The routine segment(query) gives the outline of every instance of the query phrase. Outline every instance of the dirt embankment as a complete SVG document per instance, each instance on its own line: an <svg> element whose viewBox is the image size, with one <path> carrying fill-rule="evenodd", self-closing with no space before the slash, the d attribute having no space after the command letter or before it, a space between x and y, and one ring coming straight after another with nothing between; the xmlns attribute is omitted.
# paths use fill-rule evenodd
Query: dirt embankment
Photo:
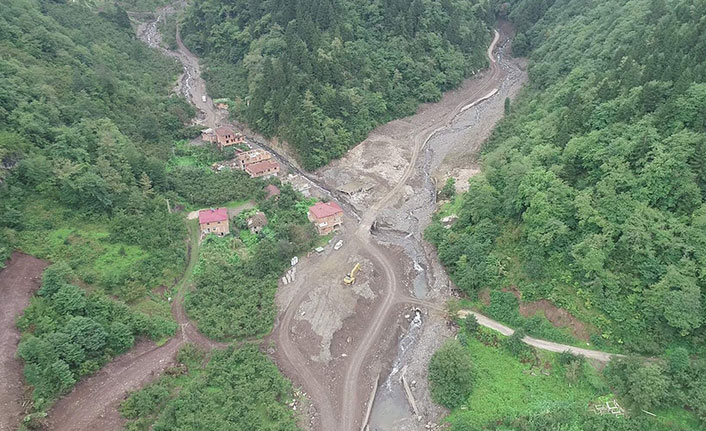
<svg viewBox="0 0 706 431"><path fill-rule="evenodd" d="M40 287L42 271L47 267L47 262L22 253L14 253L5 268L0 273L0 417L0 431L8 431L17 429L24 411L23 403L25 388L23 384L22 363L15 355L20 338L20 333L15 324L16 319L29 304L31 296Z"/></svg>

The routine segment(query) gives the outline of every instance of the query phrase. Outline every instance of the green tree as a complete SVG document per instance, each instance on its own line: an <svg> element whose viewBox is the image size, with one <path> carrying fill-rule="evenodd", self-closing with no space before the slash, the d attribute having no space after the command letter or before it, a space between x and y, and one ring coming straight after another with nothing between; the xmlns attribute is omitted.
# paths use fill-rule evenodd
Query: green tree
<svg viewBox="0 0 706 431"><path fill-rule="evenodd" d="M471 359L467 351L457 342L449 341L440 348L432 357L429 364L429 376L431 396L434 401L448 408L455 408L465 403L470 395L473 388L473 369Z"/></svg>

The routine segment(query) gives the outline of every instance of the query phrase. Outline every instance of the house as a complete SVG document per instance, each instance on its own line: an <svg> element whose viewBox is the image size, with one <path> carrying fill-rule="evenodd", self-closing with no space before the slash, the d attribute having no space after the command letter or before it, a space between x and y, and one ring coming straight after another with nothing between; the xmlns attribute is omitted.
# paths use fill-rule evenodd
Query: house
<svg viewBox="0 0 706 431"><path fill-rule="evenodd" d="M240 170L245 170L246 166L250 164L261 162L267 160L271 160L272 156L268 151L258 149L238 153L236 157L238 164Z"/></svg>
<svg viewBox="0 0 706 431"><path fill-rule="evenodd" d="M267 178L273 176L277 176L280 170L280 166L279 163L270 159L259 162L253 163L246 165L244 170L249 174L251 178Z"/></svg>
<svg viewBox="0 0 706 431"><path fill-rule="evenodd" d="M260 233L263 227L267 225L268 221L264 213L258 211L253 215L247 219L247 224L249 229L251 233L256 234Z"/></svg>
<svg viewBox="0 0 706 431"><path fill-rule="evenodd" d="M226 126L217 127L214 131L215 137L215 141L221 151L223 148L234 145L241 144L245 142L245 136L239 133L236 133L231 127Z"/></svg>
<svg viewBox="0 0 706 431"><path fill-rule="evenodd" d="M268 199L279 196L280 192L279 188L274 185L270 184L265 187L265 191L267 195L266 198Z"/></svg>
<svg viewBox="0 0 706 431"><path fill-rule="evenodd" d="M220 236L223 236L229 234L229 221L227 208L220 208L216 209L210 208L212 209L200 210L198 214L201 233L206 234L214 233Z"/></svg>
<svg viewBox="0 0 706 431"><path fill-rule="evenodd" d="M343 210L336 202L318 202L309 208L308 217L311 222L316 226L319 235L326 235L339 229L343 222Z"/></svg>

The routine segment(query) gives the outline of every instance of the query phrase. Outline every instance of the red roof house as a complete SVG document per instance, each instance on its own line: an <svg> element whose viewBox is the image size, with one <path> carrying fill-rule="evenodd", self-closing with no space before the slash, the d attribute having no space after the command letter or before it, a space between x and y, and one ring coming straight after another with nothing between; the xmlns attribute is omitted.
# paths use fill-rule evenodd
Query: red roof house
<svg viewBox="0 0 706 431"><path fill-rule="evenodd" d="M227 208L212 209L199 210L199 222L201 231L203 234L214 233L223 236L229 233L229 221Z"/></svg>
<svg viewBox="0 0 706 431"><path fill-rule="evenodd" d="M309 220L314 223L318 231L319 235L326 235L331 232L339 229L343 221L343 209L335 202L318 202L310 207L308 215Z"/></svg>
<svg viewBox="0 0 706 431"><path fill-rule="evenodd" d="M272 197L280 195L280 191L279 188L274 185L270 184L265 187L265 191L267 194L267 199L268 199Z"/></svg>

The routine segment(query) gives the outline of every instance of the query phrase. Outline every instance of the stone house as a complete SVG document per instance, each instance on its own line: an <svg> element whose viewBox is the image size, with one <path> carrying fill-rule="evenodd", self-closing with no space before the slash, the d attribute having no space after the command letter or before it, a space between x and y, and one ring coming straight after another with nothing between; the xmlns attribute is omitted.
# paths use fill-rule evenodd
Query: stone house
<svg viewBox="0 0 706 431"><path fill-rule="evenodd" d="M267 151L262 150L258 149L254 149L240 153L236 155L237 163L240 170L245 170L247 165L273 159L272 158L272 154Z"/></svg>
<svg viewBox="0 0 706 431"><path fill-rule="evenodd" d="M199 220L200 230L202 234L208 234L213 233L222 236L229 234L229 221L227 208L219 208L215 209L211 208L212 209L200 210L198 214Z"/></svg>
<svg viewBox="0 0 706 431"><path fill-rule="evenodd" d="M343 210L336 202L318 202L309 208L308 218L316 227L319 235L327 235L333 231L337 231L342 226L343 220Z"/></svg>

